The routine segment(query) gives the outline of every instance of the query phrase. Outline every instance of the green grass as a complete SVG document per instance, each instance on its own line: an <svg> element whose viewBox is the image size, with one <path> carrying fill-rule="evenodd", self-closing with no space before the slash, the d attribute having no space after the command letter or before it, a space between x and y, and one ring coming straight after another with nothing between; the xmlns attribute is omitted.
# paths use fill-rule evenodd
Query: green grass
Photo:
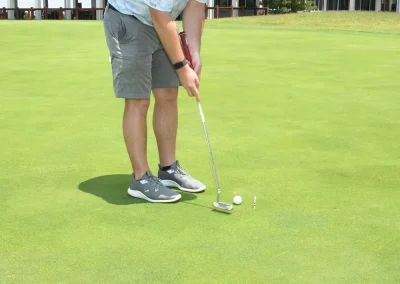
<svg viewBox="0 0 400 284"><path fill-rule="evenodd" d="M181 203L164 205L145 203L126 196L126 189L130 181L130 168L121 132L122 101L115 99L112 91L110 67L101 22L2 21L0 43L0 134L0 193L0 283L332 283L389 284L400 283L400 211L399 207L400 165L400 82L399 78L400 46L398 15L374 13L312 13L314 14L215 20L207 22L203 42L202 102L222 189L222 201L231 202L235 192L245 200L229 214L214 213L211 206L216 194L211 166L197 106L182 89L179 96L180 118L178 157L186 168L208 185L207 192L198 195L184 194ZM158 161L155 140L150 127L148 157L154 172ZM333 16L344 19L348 25L331 26ZM252 198L257 195L257 209L252 209ZM329 29L315 28L314 22L324 24Z"/></svg>
<svg viewBox="0 0 400 284"><path fill-rule="evenodd" d="M238 19L232 18L224 18L219 21L223 23L241 24L253 24L265 26L265 25L281 27L287 27L287 26L299 28L325 29L337 29L369 32L376 31L388 33L400 33L400 13L376 12L359 12L329 11L327 12L320 12L277 15L273 15L265 17L243 17Z"/></svg>

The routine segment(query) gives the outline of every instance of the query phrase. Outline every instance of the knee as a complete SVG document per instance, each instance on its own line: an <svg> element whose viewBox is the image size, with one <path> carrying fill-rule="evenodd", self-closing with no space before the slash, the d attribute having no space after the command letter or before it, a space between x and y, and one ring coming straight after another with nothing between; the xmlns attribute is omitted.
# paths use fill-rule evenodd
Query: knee
<svg viewBox="0 0 400 284"><path fill-rule="evenodd" d="M177 88L168 88L166 89L158 89L153 90L154 95L155 97L156 103L161 104L176 104L178 95L178 91Z"/></svg>
<svg viewBox="0 0 400 284"><path fill-rule="evenodd" d="M126 99L125 102L125 111L132 112L138 112L136 111L143 112L147 112L148 109L150 105L150 99Z"/></svg>

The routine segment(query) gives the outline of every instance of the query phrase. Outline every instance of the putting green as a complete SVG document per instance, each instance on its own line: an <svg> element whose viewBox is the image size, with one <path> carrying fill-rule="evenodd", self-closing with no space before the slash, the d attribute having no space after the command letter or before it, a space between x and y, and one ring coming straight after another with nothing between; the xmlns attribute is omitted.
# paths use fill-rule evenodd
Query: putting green
<svg viewBox="0 0 400 284"><path fill-rule="evenodd" d="M184 193L181 202L174 204L150 204L127 196L126 191L130 181L130 168L121 131L122 101L115 99L112 90L111 74L101 21L2 21L0 43L0 131L1 135L0 162L0 209L0 283L363 283L400 283L400 244L399 197L400 84L399 75L400 41L398 25L390 26L397 15L388 14L387 25L382 24L385 14L346 13L349 22L358 24L326 29L314 28L312 15L307 15L307 22L299 15L300 28L292 18L286 25L278 17L206 21L203 44L202 103L222 190L222 201L232 203L234 194L242 195L244 201L229 214L214 212L211 206L216 197L216 189L197 104L181 89L179 100L178 158L184 167L208 186L205 192L197 195ZM152 170L156 172L158 159L149 111L148 157ZM379 22L378 29L357 23L370 23L373 14ZM334 14L314 13L320 23L325 14L328 22ZM253 209L253 196L257 196L257 208Z"/></svg>

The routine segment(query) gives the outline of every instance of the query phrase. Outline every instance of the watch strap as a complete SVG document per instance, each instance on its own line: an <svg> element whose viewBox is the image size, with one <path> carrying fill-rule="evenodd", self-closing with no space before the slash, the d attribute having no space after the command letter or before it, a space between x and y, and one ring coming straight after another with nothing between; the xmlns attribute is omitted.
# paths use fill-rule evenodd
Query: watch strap
<svg viewBox="0 0 400 284"><path fill-rule="evenodd" d="M188 64L187 60L183 60L183 61L178 62L174 64L173 65L173 66L175 70L179 69L183 67Z"/></svg>

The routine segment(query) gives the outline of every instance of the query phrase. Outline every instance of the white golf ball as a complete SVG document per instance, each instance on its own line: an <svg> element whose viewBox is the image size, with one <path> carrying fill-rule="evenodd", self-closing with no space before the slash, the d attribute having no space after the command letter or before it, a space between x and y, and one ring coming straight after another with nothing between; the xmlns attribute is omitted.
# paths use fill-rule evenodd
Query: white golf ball
<svg viewBox="0 0 400 284"><path fill-rule="evenodd" d="M235 196L233 200L234 204L238 205L242 203L242 199L241 196Z"/></svg>

